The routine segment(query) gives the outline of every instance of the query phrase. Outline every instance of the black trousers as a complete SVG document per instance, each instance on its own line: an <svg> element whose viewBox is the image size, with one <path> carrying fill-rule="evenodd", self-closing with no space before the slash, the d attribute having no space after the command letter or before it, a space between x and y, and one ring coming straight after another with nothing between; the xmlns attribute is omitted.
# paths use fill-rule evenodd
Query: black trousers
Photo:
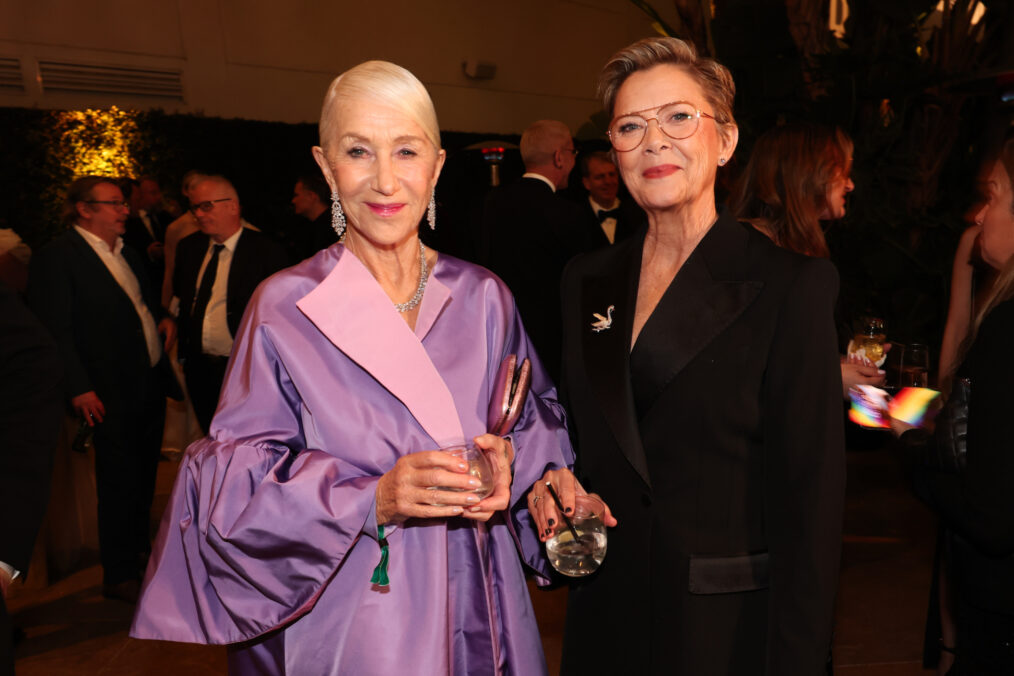
<svg viewBox="0 0 1014 676"><path fill-rule="evenodd" d="M164 384L158 367L144 372L133 384L113 392L99 392L107 411L103 421L96 426L94 437L100 555L104 584L115 584L131 579L139 579L150 548L150 515L163 431L165 412Z"/></svg>
<svg viewBox="0 0 1014 676"><path fill-rule="evenodd" d="M957 652L954 664L947 676L1008 676L1014 673L1014 616L987 611L972 606L959 597L957 603Z"/></svg>
<svg viewBox="0 0 1014 676"><path fill-rule="evenodd" d="M205 435L209 432L210 424L216 410L229 358L202 354L187 356L183 366L187 388L198 420Z"/></svg>
<svg viewBox="0 0 1014 676"><path fill-rule="evenodd" d="M13 629L11 621L4 599L0 596L0 676L14 676L14 662L12 638L12 633Z"/></svg>

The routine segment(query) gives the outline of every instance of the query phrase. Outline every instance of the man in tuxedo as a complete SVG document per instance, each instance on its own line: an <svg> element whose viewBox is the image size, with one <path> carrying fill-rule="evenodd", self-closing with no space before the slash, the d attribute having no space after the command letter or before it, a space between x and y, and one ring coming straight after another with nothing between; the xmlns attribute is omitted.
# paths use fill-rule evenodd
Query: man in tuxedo
<svg viewBox="0 0 1014 676"><path fill-rule="evenodd" d="M605 246L620 241L636 231L639 226L646 221L646 216L642 209L631 199L620 200L618 196L619 186L619 177L617 168L607 152L597 151L582 156L579 164L581 172L583 185L588 192L587 203L594 221L599 227L593 231L598 246Z"/></svg>
<svg viewBox="0 0 1014 676"><path fill-rule="evenodd" d="M38 320L21 301L14 289L0 282L0 676L14 676L14 666L11 639L11 625L4 599L11 581L28 568L35 540L45 512L50 486L53 452L57 441L62 415L61 369L56 344Z"/></svg>
<svg viewBox="0 0 1014 676"><path fill-rule="evenodd" d="M559 377L561 340L559 287L563 268L574 255L595 247L590 218L582 207L556 194L557 189L566 188L569 175L575 164L576 149L568 128L563 122L541 119L529 126L521 137L520 150L526 171L518 181L491 190L485 202L482 221L483 238L488 242L484 263L507 283L513 293L524 324L546 369L555 380Z"/></svg>
<svg viewBox="0 0 1014 676"><path fill-rule="evenodd" d="M182 239L177 246L173 285L180 302L180 351L187 387L202 429L207 433L216 408L233 342L247 303L260 282L289 263L284 252L264 234L242 227L240 198L231 182L221 176L203 176L190 190L191 210L197 219L200 230Z"/></svg>
<svg viewBox="0 0 1014 676"><path fill-rule="evenodd" d="M91 176L76 180L68 187L63 218L70 228L34 255L29 269L28 303L56 341L64 367L64 392L74 410L94 431L100 555L103 567L103 592L107 597L135 601L149 548L149 521L164 422L166 387L177 389L162 348L175 340L175 324L170 318L156 319L160 310L139 254L122 243L129 208L118 185L109 178Z"/></svg>
<svg viewBox="0 0 1014 676"><path fill-rule="evenodd" d="M164 268L164 254L163 249L166 228L171 218L168 213L157 209L162 201L162 193L158 182L151 176L143 176L134 181L130 181L129 201L130 205L130 214L126 222L123 240L126 245L135 249L144 259L149 278L156 284L162 279Z"/></svg>
<svg viewBox="0 0 1014 676"><path fill-rule="evenodd" d="M302 223L291 235L293 253L298 260L304 260L339 240L332 226L329 208L329 189L319 172L302 176L296 181L291 202L294 212L300 218L311 222L308 224Z"/></svg>

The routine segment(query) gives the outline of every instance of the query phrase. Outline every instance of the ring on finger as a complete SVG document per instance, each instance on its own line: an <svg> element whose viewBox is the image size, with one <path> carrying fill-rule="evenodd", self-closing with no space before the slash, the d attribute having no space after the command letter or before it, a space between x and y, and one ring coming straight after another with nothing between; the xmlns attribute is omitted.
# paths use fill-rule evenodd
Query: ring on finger
<svg viewBox="0 0 1014 676"><path fill-rule="evenodd" d="M542 497L539 495L535 495L533 498L532 502L532 506L535 507L540 499Z"/></svg>

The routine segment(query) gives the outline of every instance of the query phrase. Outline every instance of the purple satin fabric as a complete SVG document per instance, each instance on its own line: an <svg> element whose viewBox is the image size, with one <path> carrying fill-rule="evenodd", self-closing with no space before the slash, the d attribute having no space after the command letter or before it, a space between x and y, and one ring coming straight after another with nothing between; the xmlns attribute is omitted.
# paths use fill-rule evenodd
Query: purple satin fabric
<svg viewBox="0 0 1014 676"><path fill-rule="evenodd" d="M346 674L541 674L547 671L521 561L544 578L550 568L526 508L524 495L547 468L571 465L573 455L554 390L525 335L508 289L486 270L441 254L420 310L426 364L380 380L335 345L297 303L337 271L345 249L338 244L273 277L256 291L242 323L210 435L189 447L162 522L131 631L134 637L230 645L231 673ZM404 402L391 393L410 391L417 378L439 377L452 397L454 422L468 439L483 433L497 367L509 352L533 359L533 390L512 436L516 452L511 507L483 525L463 519L410 521L390 534L389 588L381 590L369 583L380 556L373 513L376 482L402 454L439 447L426 430L442 428L417 400ZM353 337L367 335L391 305L339 318ZM384 344L390 354L414 354L409 333ZM334 313L349 310L341 296L363 290L336 286Z"/></svg>

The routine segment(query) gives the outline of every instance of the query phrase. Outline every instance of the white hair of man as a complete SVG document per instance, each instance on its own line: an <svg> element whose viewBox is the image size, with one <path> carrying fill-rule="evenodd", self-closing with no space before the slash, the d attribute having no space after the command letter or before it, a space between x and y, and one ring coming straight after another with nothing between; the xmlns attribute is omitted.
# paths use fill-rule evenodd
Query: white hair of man
<svg viewBox="0 0 1014 676"><path fill-rule="evenodd" d="M555 120L540 120L533 123L523 132L520 143L520 153L525 167L530 170L534 168L546 166L553 163L555 153L568 145L572 139L570 131L565 123Z"/></svg>

